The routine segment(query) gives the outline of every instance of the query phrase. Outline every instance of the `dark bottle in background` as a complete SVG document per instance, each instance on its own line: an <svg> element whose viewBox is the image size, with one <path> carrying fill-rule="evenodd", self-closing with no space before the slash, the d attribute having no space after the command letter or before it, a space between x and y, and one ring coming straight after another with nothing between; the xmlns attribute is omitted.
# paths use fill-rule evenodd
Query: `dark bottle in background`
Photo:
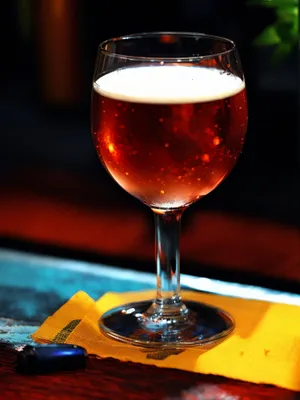
<svg viewBox="0 0 300 400"><path fill-rule="evenodd" d="M37 76L39 85L39 93L43 101L50 106L67 108L78 107L82 101L83 89L83 79L81 45L80 35L79 10L79 0L43 0L34 2L34 40L36 48Z"/></svg>

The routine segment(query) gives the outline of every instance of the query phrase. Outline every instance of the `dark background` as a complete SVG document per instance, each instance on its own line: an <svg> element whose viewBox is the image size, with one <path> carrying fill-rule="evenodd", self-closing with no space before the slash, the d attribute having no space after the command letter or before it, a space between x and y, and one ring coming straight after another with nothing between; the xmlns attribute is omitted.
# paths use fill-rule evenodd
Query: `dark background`
<svg viewBox="0 0 300 400"><path fill-rule="evenodd" d="M114 226L116 213L122 226L121 215L141 215L146 227L144 241L149 239L152 227L150 211L119 188L106 173L96 157L89 130L89 104L93 69L98 43L110 37L144 31L194 31L226 36L236 41L243 64L247 85L249 105L249 127L244 151L235 169L221 186L186 212L183 227L184 235L197 214L207 216L205 229L224 229L224 247L229 236L232 253L244 234L247 251L259 252L260 261L247 261L235 264L234 270L255 275L266 274L260 269L264 259L268 259L268 275L272 274L272 240L275 249L279 242L287 258L292 253L292 259L283 259L274 270L274 277L300 281L297 230L299 222L299 173L298 88L299 66L297 49L278 65L270 61L273 49L253 47L253 40L274 18L273 10L248 6L242 0L106 1L53 0L21 1L14 0L1 2L0 25L1 33L0 154L0 245L21 247L25 244L39 245L38 250L54 248L68 249L79 257L112 257L117 252L118 263L126 264L125 259L137 268L145 269L150 255L140 256L144 263L136 262L135 250L115 251L105 244L108 235L113 236L113 227L108 233L100 229L102 212L106 217L111 215L109 226ZM213 264L220 275L223 270L220 262L198 259L197 252L185 250L182 257L191 263ZM76 210L72 227L61 222L74 206ZM213 222L216 215L234 222L223 225ZM116 227L115 234L116 246L125 239ZM256 236L260 238L253 245L253 251L249 250L249 244ZM225 266L226 276L232 272L230 261ZM236 228L237 221L244 221L243 230ZM199 238L206 232L199 226ZM249 221L251 232L246 228ZM236 235L239 239L234 246ZM198 271L191 267L193 274Z"/></svg>

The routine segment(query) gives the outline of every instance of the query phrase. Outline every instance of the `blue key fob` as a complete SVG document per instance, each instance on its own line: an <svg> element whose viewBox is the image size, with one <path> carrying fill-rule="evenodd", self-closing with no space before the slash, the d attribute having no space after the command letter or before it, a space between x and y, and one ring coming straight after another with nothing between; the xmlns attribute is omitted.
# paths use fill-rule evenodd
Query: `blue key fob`
<svg viewBox="0 0 300 400"><path fill-rule="evenodd" d="M28 345L24 347L24 349L19 352L17 358L17 371L26 374L36 374L48 372L63 371L73 370L85 368L87 354L85 349L79 346L60 344L50 344L48 345L44 345L32 346Z"/></svg>

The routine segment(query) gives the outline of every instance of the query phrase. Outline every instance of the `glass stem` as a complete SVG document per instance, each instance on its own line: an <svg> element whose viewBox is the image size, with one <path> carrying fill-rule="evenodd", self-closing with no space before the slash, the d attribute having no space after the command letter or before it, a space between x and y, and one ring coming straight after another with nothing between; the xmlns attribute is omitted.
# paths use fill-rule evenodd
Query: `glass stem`
<svg viewBox="0 0 300 400"><path fill-rule="evenodd" d="M169 211L162 213L154 210L155 218L155 249L157 269L157 291L156 302L157 306L174 309L175 308L180 308L182 304L180 293L180 252L179 248L180 238L180 231L182 211L183 210Z"/></svg>
<svg viewBox="0 0 300 400"><path fill-rule="evenodd" d="M155 221L156 256L157 270L157 293L156 298L148 309L143 315L141 322L143 327L153 332L163 332L162 337L167 341L178 339L178 333L188 326L188 310L182 302L180 294L180 253L179 249L180 233L180 223L183 210L169 211L162 212L154 209Z"/></svg>

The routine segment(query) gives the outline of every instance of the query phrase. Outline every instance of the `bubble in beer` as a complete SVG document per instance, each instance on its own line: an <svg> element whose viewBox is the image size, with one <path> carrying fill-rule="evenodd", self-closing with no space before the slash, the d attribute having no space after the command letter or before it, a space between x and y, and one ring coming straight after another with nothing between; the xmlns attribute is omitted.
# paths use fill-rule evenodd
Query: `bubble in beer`
<svg viewBox="0 0 300 400"><path fill-rule="evenodd" d="M213 144L216 146L218 146L221 142L220 138L217 136L213 139Z"/></svg>

